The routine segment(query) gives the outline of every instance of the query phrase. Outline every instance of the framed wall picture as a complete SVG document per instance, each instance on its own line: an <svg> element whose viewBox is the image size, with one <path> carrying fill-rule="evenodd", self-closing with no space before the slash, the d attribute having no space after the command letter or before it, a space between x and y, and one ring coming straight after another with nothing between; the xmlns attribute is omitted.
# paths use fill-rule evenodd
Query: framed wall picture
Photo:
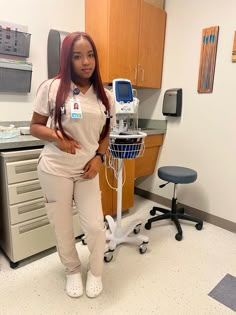
<svg viewBox="0 0 236 315"><path fill-rule="evenodd" d="M213 89L214 76L217 50L218 37L219 31L219 26L216 26L212 27L206 28L202 30L202 40L199 71L198 84L198 92L201 93L212 93Z"/></svg>
<svg viewBox="0 0 236 315"><path fill-rule="evenodd" d="M234 36L233 48L232 53L232 62L235 63L236 63L236 33L235 31Z"/></svg>

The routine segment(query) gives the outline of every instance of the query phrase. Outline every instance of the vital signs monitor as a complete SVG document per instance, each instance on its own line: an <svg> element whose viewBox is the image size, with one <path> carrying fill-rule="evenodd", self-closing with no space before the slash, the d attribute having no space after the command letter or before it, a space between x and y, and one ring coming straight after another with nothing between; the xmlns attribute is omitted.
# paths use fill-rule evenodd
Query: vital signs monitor
<svg viewBox="0 0 236 315"><path fill-rule="evenodd" d="M115 104L116 114L133 114L134 112L134 105L133 92L131 82L130 80L126 79L118 78L120 79L114 79L113 82L113 92L115 100Z"/></svg>

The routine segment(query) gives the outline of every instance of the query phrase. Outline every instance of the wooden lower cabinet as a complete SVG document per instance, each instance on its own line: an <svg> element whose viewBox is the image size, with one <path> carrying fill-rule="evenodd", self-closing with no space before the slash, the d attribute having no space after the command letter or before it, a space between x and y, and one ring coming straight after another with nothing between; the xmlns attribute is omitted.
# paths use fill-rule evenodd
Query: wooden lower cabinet
<svg viewBox="0 0 236 315"><path fill-rule="evenodd" d="M145 150L143 156L136 159L135 160L135 178L139 177L153 174L153 173L155 169L156 163L158 156L159 150L162 144L163 144L163 140L164 134L155 134L153 135L148 135L145 139Z"/></svg>
<svg viewBox="0 0 236 315"><path fill-rule="evenodd" d="M109 214L110 215L116 215L117 209L117 193L115 189L110 188L107 182L105 173L107 173L107 177L112 187L117 187L117 181L114 175L114 171L109 168L105 169L105 166L102 166L99 174L100 186L102 193L102 203L104 216ZM123 180L125 179L124 185L122 189L122 212L132 207L134 203L134 190L135 160L124 160L123 175Z"/></svg>
<svg viewBox="0 0 236 315"><path fill-rule="evenodd" d="M104 163L100 168L99 177L100 186L102 197L102 204L103 212L104 216L110 214L108 215L112 215L113 211L113 203L112 205L113 192L111 188L109 186L106 179L106 171L107 173L107 174L109 182L110 183L113 185L114 180L114 176L111 171L110 169L105 169Z"/></svg>

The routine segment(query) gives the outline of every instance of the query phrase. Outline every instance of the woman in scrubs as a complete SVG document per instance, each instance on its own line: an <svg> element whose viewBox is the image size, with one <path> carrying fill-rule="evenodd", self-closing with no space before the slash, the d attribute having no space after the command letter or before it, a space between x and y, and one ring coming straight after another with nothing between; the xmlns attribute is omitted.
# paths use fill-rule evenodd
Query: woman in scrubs
<svg viewBox="0 0 236 315"><path fill-rule="evenodd" d="M39 87L34 104L34 110L31 123L31 134L36 137L47 142L40 155L38 167L38 174L45 198L45 205L50 222L54 228L57 244L57 248L60 259L65 268L66 278L66 293L71 297L80 297L83 293L83 286L81 274L81 263L75 245L75 239L73 229L73 201L78 211L81 226L85 234L90 254L87 272L86 293L88 297L95 297L103 291L102 277L105 242L105 231L101 201L101 194L99 184L99 170L101 166L108 146L110 123L110 119L113 109L113 99L109 91L103 87L100 75L97 51L94 43L88 34L81 32L75 32L66 36L61 46L60 69L59 74L54 78L43 82Z"/></svg>

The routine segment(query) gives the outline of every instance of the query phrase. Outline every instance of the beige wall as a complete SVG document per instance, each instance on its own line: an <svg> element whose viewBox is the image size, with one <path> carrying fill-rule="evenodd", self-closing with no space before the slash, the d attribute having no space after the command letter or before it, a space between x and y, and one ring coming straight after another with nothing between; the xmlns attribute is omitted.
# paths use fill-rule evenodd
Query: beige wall
<svg viewBox="0 0 236 315"><path fill-rule="evenodd" d="M236 29L235 19L236 1L232 0L198 0L166 0L167 24L162 90L158 91L144 90L139 92L138 96L143 100L139 112L141 118L166 119L161 114L163 94L166 89L178 87L183 87L183 113L180 119L168 118L167 133L157 166L168 165L180 165L195 168L198 172L198 180L193 184L180 186L178 193L179 201L192 207L200 209L214 215L236 222L236 210L234 197L236 192L235 184L236 174L236 143L235 139L236 131L236 65L231 62L234 33ZM201 29L216 25L220 27L213 94L198 94L197 89L201 42ZM168 198L172 197L172 188L170 184L163 189L158 188L159 181L155 173L152 177L140 179L138 187Z"/></svg>
<svg viewBox="0 0 236 315"><path fill-rule="evenodd" d="M41 82L47 78L47 38L50 28L59 30L71 32L71 31L84 30L84 0L70 0L66 1L62 0L43 0L39 1L25 0L13 0L11 1L2 1L1 12L1 20L18 24L27 25L28 27L28 32L32 34L31 37L30 56L27 60L33 63L33 69L31 93L22 95L18 94L0 94L0 121L19 120L29 120L32 113L32 102L37 88ZM0 58L5 56L0 55Z"/></svg>

